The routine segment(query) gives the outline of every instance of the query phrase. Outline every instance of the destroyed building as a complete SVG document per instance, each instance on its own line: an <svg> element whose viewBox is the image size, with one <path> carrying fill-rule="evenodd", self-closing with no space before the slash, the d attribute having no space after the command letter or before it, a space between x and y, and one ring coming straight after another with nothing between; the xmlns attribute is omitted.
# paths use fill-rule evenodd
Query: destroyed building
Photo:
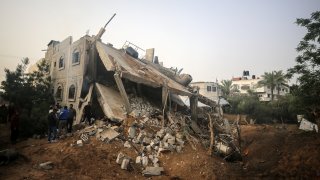
<svg viewBox="0 0 320 180"><path fill-rule="evenodd" d="M138 47L131 43L127 42L125 46L120 49L116 49L110 44L106 44L101 41L101 37L106 29L102 28L96 36L90 36L86 35L74 42L71 36L60 42L53 40L48 43L45 59L50 64L50 74L52 81L52 90L55 100L62 105L74 104L77 114L77 123L80 120L83 107L90 101L93 101L100 105L101 110L106 117L112 120L121 121L125 118L127 114L130 114L133 110L130 104L131 97L140 97L145 96L149 99L165 104L168 99L183 107L184 105L177 95L192 97L194 94L188 85L193 79L190 75L184 74L168 68L163 67L158 61L157 57L154 57L154 49L147 49L144 57L138 58Z"/></svg>

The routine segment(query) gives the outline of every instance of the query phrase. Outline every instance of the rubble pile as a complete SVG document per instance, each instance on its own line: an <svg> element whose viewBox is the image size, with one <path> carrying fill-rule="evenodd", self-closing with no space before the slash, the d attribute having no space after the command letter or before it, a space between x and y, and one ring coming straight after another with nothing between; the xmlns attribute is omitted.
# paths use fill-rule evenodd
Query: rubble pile
<svg viewBox="0 0 320 180"><path fill-rule="evenodd" d="M228 121L222 118L217 114L212 113L212 115L198 122L192 121L190 115L179 112L168 111L164 113L147 101L135 97L130 100L132 112L119 126L112 125L113 122L107 121L97 120L93 126L86 127L79 132L79 139L76 144L79 146L89 142L91 135L102 141L108 143L115 139L123 142L123 147L131 149L137 153L136 157L131 157L119 151L116 162L124 170L137 169L132 167L140 167L141 171L144 176L154 176L161 175L164 169L160 160L163 153L182 153L186 142L187 142L196 150L196 143L208 144L210 140L210 127L208 130L209 119L214 120L215 134L214 146L209 148L214 149L216 153L225 157L229 157L236 152L240 152L235 142L237 142L236 136L237 130L235 125L230 125Z"/></svg>

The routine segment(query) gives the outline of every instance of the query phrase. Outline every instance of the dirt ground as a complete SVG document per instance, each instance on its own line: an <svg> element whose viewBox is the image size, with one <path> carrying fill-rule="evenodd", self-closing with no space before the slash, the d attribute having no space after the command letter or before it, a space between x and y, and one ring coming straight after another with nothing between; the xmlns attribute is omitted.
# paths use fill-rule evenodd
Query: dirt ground
<svg viewBox="0 0 320 180"><path fill-rule="evenodd" d="M181 153L170 153L162 154L160 158L160 166L164 167L165 171L162 176L152 177L148 177L151 179L256 179L265 178L269 179L282 178L305 179L320 179L320 134L300 131L296 125L242 125L241 128L243 161L230 163L217 156L209 157L206 150L199 143L197 150L193 150L190 145L186 144ZM0 179L114 179L147 179L141 175L141 168L133 164L129 171L125 170L121 170L120 165L116 163L116 159L117 155L120 151L132 158L134 160L137 155L133 149L124 148L122 140L116 140L109 143L105 143L98 140L94 137L91 137L89 143L85 144L81 147L70 145L73 144L80 138L75 135L59 141L55 143L48 143L46 138L22 140L13 146L9 142L9 137L8 126L0 125L0 150L8 148L15 148L21 155L18 159L6 165L0 166ZM48 161L52 161L54 165L53 169L49 170L43 170L39 168L39 164Z"/></svg>

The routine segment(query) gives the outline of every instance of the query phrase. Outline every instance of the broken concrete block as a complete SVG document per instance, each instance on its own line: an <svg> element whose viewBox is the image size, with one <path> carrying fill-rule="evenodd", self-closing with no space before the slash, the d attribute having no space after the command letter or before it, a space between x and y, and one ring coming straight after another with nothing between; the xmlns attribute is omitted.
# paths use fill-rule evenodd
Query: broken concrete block
<svg viewBox="0 0 320 180"><path fill-rule="evenodd" d="M142 129L142 131L140 131L139 135L138 133L137 141L140 143L144 142L143 141L144 136L145 138L145 133Z"/></svg>
<svg viewBox="0 0 320 180"><path fill-rule="evenodd" d="M133 139L135 137L136 133L136 127L135 126L131 126L128 130L128 137Z"/></svg>
<svg viewBox="0 0 320 180"><path fill-rule="evenodd" d="M81 140L79 140L76 142L77 146L81 146L79 147L83 146L83 141Z"/></svg>
<svg viewBox="0 0 320 180"><path fill-rule="evenodd" d="M111 130L112 129L116 131L119 131L119 126L111 126Z"/></svg>
<svg viewBox="0 0 320 180"><path fill-rule="evenodd" d="M131 144L127 141L124 143L124 147L129 148L131 148Z"/></svg>
<svg viewBox="0 0 320 180"><path fill-rule="evenodd" d="M136 159L136 164L141 164L142 160L142 157L141 156L137 156Z"/></svg>
<svg viewBox="0 0 320 180"><path fill-rule="evenodd" d="M147 156L143 156L142 159L142 164L145 168L148 164L148 157Z"/></svg>
<svg viewBox="0 0 320 180"><path fill-rule="evenodd" d="M165 135L165 131L166 130L162 129L160 130L156 133L156 137L159 137L161 140Z"/></svg>
<svg viewBox="0 0 320 180"><path fill-rule="evenodd" d="M126 157L124 157L121 164L121 169L126 170L128 169L128 164L129 166L130 159Z"/></svg>
<svg viewBox="0 0 320 180"><path fill-rule="evenodd" d="M88 135L84 133L80 135L80 137L83 142L87 142L89 139Z"/></svg>
<svg viewBox="0 0 320 180"><path fill-rule="evenodd" d="M147 147L146 145L146 149L149 153L150 152L152 151L152 148L149 144Z"/></svg>
<svg viewBox="0 0 320 180"><path fill-rule="evenodd" d="M306 131L316 131L318 134L318 125L311 122L303 118L302 119L300 123L299 129Z"/></svg>
<svg viewBox="0 0 320 180"><path fill-rule="evenodd" d="M170 135L172 134L166 133L167 134L163 137L162 141L165 142L169 139L174 139L174 136Z"/></svg>
<svg viewBox="0 0 320 180"><path fill-rule="evenodd" d="M118 164L122 164L122 162L125 156L122 152L120 152L117 157L116 162Z"/></svg>
<svg viewBox="0 0 320 180"><path fill-rule="evenodd" d="M178 144L183 147L184 145L184 141L182 139L178 138L176 138L176 140L177 144Z"/></svg>
<svg viewBox="0 0 320 180"><path fill-rule="evenodd" d="M53 168L53 162L49 161L44 163L39 164L39 167L42 169L49 170Z"/></svg>
<svg viewBox="0 0 320 180"><path fill-rule="evenodd" d="M146 169L142 171L142 174L145 176L158 176L162 174L160 173L164 171L164 168L162 167L146 167Z"/></svg>
<svg viewBox="0 0 320 180"><path fill-rule="evenodd" d="M176 133L175 137L178 139L181 139L181 141L184 137L185 136L181 133Z"/></svg>
<svg viewBox="0 0 320 180"><path fill-rule="evenodd" d="M149 145L151 143L151 139L147 137L144 137L143 140L143 145Z"/></svg>
<svg viewBox="0 0 320 180"><path fill-rule="evenodd" d="M102 133L101 131L99 134L99 139L103 141L110 141L119 136L120 134L114 130L110 128L105 129Z"/></svg>
<svg viewBox="0 0 320 180"><path fill-rule="evenodd" d="M173 137L174 138L167 139L168 144L170 145L174 145L175 143L175 138Z"/></svg>

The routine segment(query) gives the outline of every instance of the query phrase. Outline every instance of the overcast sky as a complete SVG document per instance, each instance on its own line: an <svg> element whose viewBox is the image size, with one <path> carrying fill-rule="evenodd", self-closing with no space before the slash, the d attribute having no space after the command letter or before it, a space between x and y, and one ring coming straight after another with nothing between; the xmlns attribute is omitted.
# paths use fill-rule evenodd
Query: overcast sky
<svg viewBox="0 0 320 180"><path fill-rule="evenodd" d="M311 13L320 9L320 0L245 0L221 1L162 0L154 1L146 0L128 1L120 0L50 0L1 0L0 15L1 32L0 37L0 73L2 81L4 74L4 66L13 70L23 57L29 57L32 63L43 57L45 52L40 50L46 49L47 43L51 40L61 41L69 36L73 36L74 41L81 37L89 30L90 35L97 33L113 14L118 13L107 27L106 32L102 38L103 42L113 44L116 48L121 48L126 39L142 48L155 48L156 54L165 66L183 68L183 73L187 73L193 76L194 81L212 81L232 78L241 75L243 70L249 70L251 74L259 75L274 70L285 70L294 65L297 54L295 48L303 36L307 31L294 23L297 17L309 18Z"/></svg>

